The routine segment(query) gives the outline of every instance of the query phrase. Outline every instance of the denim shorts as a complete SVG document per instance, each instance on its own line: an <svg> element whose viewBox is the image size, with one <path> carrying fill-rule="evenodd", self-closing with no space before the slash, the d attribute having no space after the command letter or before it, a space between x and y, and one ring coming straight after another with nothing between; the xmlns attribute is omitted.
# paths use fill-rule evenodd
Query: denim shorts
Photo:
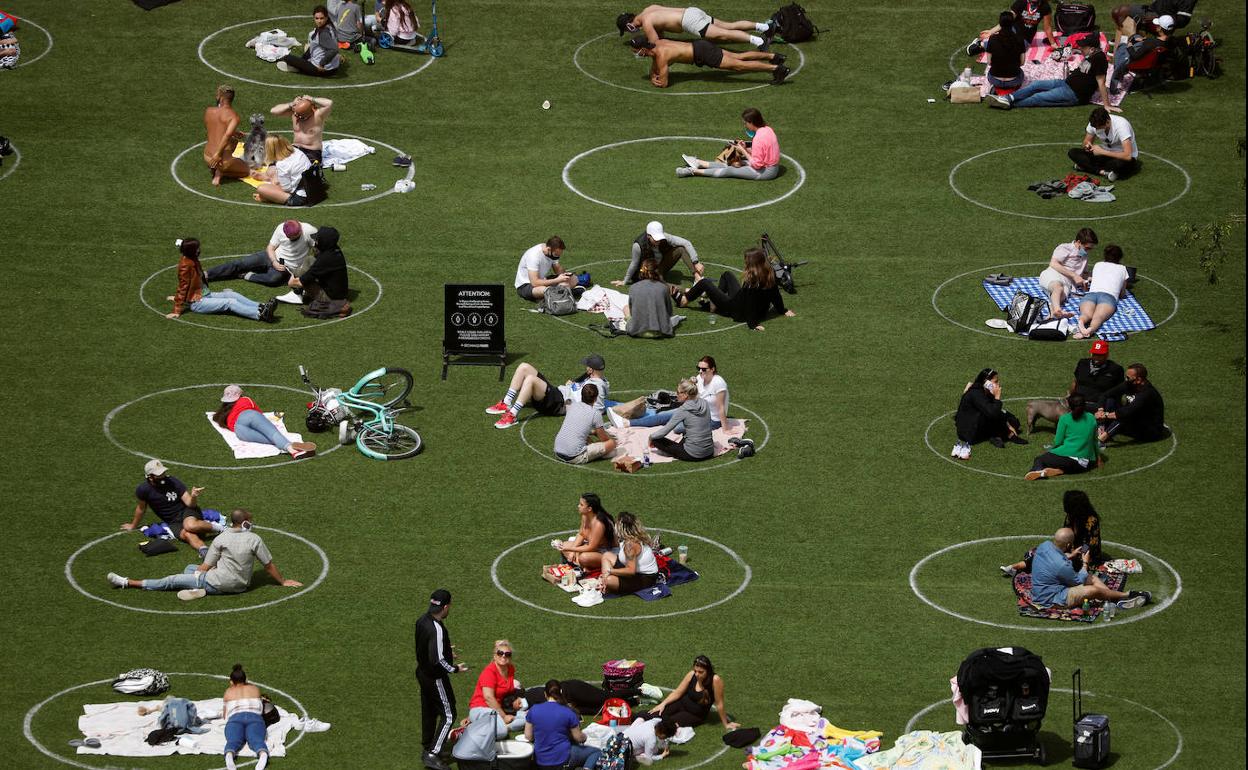
<svg viewBox="0 0 1248 770"><path fill-rule="evenodd" d="M1117 297L1107 292L1087 292L1081 300L1081 304L1091 302L1097 305L1109 305L1116 310L1119 301Z"/></svg>

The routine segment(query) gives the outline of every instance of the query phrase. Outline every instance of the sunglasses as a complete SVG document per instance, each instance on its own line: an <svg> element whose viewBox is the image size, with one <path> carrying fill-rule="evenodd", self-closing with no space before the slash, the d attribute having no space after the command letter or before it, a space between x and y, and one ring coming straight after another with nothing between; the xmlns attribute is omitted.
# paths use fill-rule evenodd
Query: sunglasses
<svg viewBox="0 0 1248 770"><path fill-rule="evenodd" d="M704 366L699 365L697 368L698 371L710 371L710 367Z"/></svg>
<svg viewBox="0 0 1248 770"><path fill-rule="evenodd" d="M501 656L506 658L510 658L514 655L512 651L496 650L495 653L496 656Z"/></svg>

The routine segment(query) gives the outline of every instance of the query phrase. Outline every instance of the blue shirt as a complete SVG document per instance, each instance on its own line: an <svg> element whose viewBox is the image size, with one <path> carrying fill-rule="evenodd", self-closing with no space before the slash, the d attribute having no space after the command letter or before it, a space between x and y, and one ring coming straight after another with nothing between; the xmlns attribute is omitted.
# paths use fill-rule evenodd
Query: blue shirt
<svg viewBox="0 0 1248 770"><path fill-rule="evenodd" d="M580 726L580 719L573 710L567 706L553 701L546 701L528 709L527 723L533 726L534 757L537 764L545 766L557 766L566 763L571 755L571 730Z"/></svg>
<svg viewBox="0 0 1248 770"><path fill-rule="evenodd" d="M1067 588L1084 584L1087 578L1086 568L1078 573L1074 571L1070 561L1052 541L1046 541L1037 548L1034 556L1032 568L1032 598L1036 604L1044 606L1067 606Z"/></svg>

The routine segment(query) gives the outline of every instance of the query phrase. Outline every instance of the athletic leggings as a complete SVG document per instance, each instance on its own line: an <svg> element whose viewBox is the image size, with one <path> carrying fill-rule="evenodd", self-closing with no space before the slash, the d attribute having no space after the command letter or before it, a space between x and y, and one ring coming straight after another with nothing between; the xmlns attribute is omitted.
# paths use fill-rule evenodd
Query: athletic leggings
<svg viewBox="0 0 1248 770"><path fill-rule="evenodd" d="M731 178L758 181L774 180L779 174L780 165L769 166L759 170L748 165L738 166L731 166L719 161L713 161L708 168L702 170L702 176L713 178Z"/></svg>
<svg viewBox="0 0 1248 770"><path fill-rule="evenodd" d="M1032 471L1039 471L1048 468L1056 468L1061 470L1066 474L1077 474L1086 472L1091 467L1091 463L1086 467L1080 464L1075 458L1056 455L1050 452L1045 452L1036 458L1033 464Z"/></svg>
<svg viewBox="0 0 1248 770"><path fill-rule="evenodd" d="M678 460L695 462L709 459L714 456L713 452L704 457L696 457L687 452L682 442L677 442L665 437L659 437L651 441L655 449L660 451Z"/></svg>
<svg viewBox="0 0 1248 770"><path fill-rule="evenodd" d="M303 56L298 56L289 54L278 60L286 63L293 69L303 74L312 76L323 77L328 77L334 74L335 70L322 70L318 68Z"/></svg>
<svg viewBox="0 0 1248 770"><path fill-rule="evenodd" d="M721 275L717 284L706 278L699 280L687 293L687 300L691 302L705 294L715 306L717 314L731 317L731 310L737 295L741 289L741 285L735 274L726 270Z"/></svg>

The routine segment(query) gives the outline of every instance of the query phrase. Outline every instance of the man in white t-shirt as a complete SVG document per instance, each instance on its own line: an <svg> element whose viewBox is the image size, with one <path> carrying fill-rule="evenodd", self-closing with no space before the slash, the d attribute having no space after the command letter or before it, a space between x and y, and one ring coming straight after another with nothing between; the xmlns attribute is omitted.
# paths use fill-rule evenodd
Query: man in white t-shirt
<svg viewBox="0 0 1248 770"><path fill-rule="evenodd" d="M649 765L656 761L667 757L670 751L668 741L675 733L676 725L669 720L658 718L650 719L638 718L623 732L631 744L634 758L641 764Z"/></svg>
<svg viewBox="0 0 1248 770"><path fill-rule="evenodd" d="M1101 175L1111 182L1134 174L1139 168L1138 147L1133 128L1128 120L1120 115L1112 115L1103 107L1097 107L1091 113L1081 147L1069 150L1068 155L1079 169L1091 173Z"/></svg>
<svg viewBox="0 0 1248 770"><path fill-rule="evenodd" d="M559 236L553 236L544 243L537 244L526 250L522 256L516 273L514 285L518 295L528 301L540 301L549 286L562 284L573 290L578 288L576 275L563 270L559 260L567 246Z"/></svg>
<svg viewBox="0 0 1248 770"><path fill-rule="evenodd" d="M276 227L265 249L244 257L217 265L207 270L206 275L209 282L238 278L269 286L292 285L291 278L302 276L312 264L314 243L312 236L318 231L315 226L288 218Z"/></svg>
<svg viewBox="0 0 1248 770"><path fill-rule="evenodd" d="M1068 318L1075 314L1062 309L1064 302L1078 288L1087 289L1089 275L1087 271L1088 254L1099 242L1096 232L1089 228L1080 228L1073 242L1060 244L1054 249L1049 263L1039 276L1040 286L1050 295L1050 308L1054 318Z"/></svg>

